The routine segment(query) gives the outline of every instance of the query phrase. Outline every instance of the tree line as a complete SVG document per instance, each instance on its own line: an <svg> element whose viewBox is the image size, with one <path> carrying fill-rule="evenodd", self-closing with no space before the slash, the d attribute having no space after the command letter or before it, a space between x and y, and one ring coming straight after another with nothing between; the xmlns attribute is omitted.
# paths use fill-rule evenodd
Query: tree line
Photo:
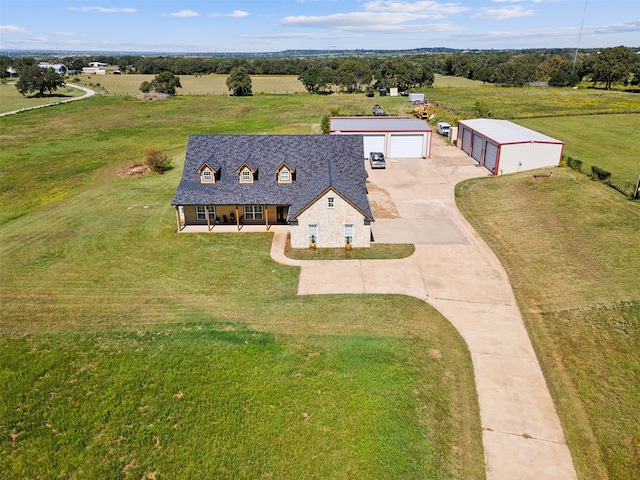
<svg viewBox="0 0 640 480"><path fill-rule="evenodd" d="M382 55L342 57L308 57L304 58L278 57L201 57L109 55L65 57L59 60L70 70L80 71L93 60L118 66L123 73L158 74L169 72L175 75L231 74L240 71L243 75L296 75L308 91L314 93L329 93L335 88L345 92L357 92L375 88L397 87L401 90L432 86L435 73L467 78L501 86L521 86L534 82L544 82L552 86L573 86L582 81L603 82L608 90L615 83L640 85L640 55L631 48L620 46L576 54L568 49L531 51L485 51L400 55ZM23 71L29 59L14 60L8 57L0 57L1 75L6 76L5 67L22 61Z"/></svg>

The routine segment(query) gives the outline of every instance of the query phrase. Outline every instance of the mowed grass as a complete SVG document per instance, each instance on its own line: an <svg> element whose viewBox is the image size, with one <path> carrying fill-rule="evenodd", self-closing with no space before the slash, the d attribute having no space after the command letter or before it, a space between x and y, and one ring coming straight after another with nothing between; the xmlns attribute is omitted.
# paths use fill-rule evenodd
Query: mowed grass
<svg viewBox="0 0 640 480"><path fill-rule="evenodd" d="M640 478L640 314L640 249L638 245L640 230L640 204L631 201L609 188L567 168L556 170L552 178L536 179L529 173L465 182L458 185L457 198L460 208L498 255L507 271L564 427L579 478L602 478L621 479Z"/></svg>
<svg viewBox="0 0 640 480"><path fill-rule="evenodd" d="M616 115L579 116L537 119L518 120L517 123L561 140L565 143L564 154L584 161L582 169L585 173L591 173L591 166L598 166L612 173L612 180L616 185L624 187L626 180L635 185L640 174L640 114L620 114Z"/></svg>
<svg viewBox="0 0 640 480"><path fill-rule="evenodd" d="M0 120L5 139L0 157L5 215L0 230L1 297L0 336L0 476L7 478L91 477L96 478L339 478L484 478L484 467L479 416L470 356L463 340L446 320L424 302L403 296L296 296L299 269L276 264L269 255L272 234L178 234L170 202L181 175L181 169L188 133L313 132L323 110L336 103L309 96L310 110L299 108L292 96L243 98L179 98L160 103L104 97ZM144 144L156 144L172 154L177 167L163 174L136 178L118 178L117 170L141 159ZM340 108L355 112L367 104L348 96L337 100Z"/></svg>
<svg viewBox="0 0 640 480"><path fill-rule="evenodd" d="M15 86L15 82L9 82L5 84L0 84L0 113L8 112L36 106L44 105L61 101L67 99L84 95L84 91L74 88L69 87L59 88L50 96L39 97L34 95L30 95L24 96L18 92Z"/></svg>
<svg viewBox="0 0 640 480"><path fill-rule="evenodd" d="M314 250L306 249L291 249L285 252L287 257L298 260L328 260L373 259L392 259L405 258L411 256L415 251L415 246L412 244L380 244L372 243L369 248L356 248L348 251L343 248L319 248Z"/></svg>
<svg viewBox="0 0 640 480"><path fill-rule="evenodd" d="M640 113L640 96L635 93L589 89L569 89L534 87L508 88L486 85L475 88L462 87L436 88L426 90L426 96L443 106L444 114L461 118L474 118L478 116L475 107L477 101L483 102L493 118L512 119L610 113Z"/></svg>
<svg viewBox="0 0 640 480"><path fill-rule="evenodd" d="M144 81L150 82L156 76L149 74L114 75L109 73L105 75L73 75L69 78L79 78L82 85L104 91L109 95L122 96L132 96L137 94L140 84ZM209 75L179 75L182 88L177 90L177 95L228 95L229 91L226 85L227 75L211 74ZM252 83L252 90L254 95L265 94L282 94L307 93L304 85L298 80L298 76L292 75L251 75ZM464 78L439 75L435 75L434 87L470 87L482 85L482 83Z"/></svg>
<svg viewBox="0 0 640 480"><path fill-rule="evenodd" d="M81 74L69 76L80 79L82 85L99 90L105 90L108 95L121 96L135 96L139 91L140 84L145 81L150 82L156 77L151 74L138 74L116 75L111 74L101 75L92 75ZM182 88L177 89L177 95L230 95L226 83L227 75L210 74L212 75L178 75ZM251 75L253 95L264 94L289 94L307 92L297 76L277 75Z"/></svg>

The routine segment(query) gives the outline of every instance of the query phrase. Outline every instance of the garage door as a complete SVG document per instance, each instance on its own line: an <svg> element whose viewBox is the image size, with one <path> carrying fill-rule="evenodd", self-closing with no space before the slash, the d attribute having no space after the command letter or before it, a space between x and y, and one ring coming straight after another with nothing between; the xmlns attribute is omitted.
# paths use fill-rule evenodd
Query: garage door
<svg viewBox="0 0 640 480"><path fill-rule="evenodd" d="M385 135L384 134L380 135L364 135L364 157L369 158L371 152L381 152L385 153Z"/></svg>
<svg viewBox="0 0 640 480"><path fill-rule="evenodd" d="M497 161L498 150L498 146L488 141L486 145L485 160L485 167L489 169L491 172L495 173L495 169Z"/></svg>
<svg viewBox="0 0 640 480"><path fill-rule="evenodd" d="M482 164L483 162L483 148L484 138L475 134L473 137L472 158Z"/></svg>
<svg viewBox="0 0 640 480"><path fill-rule="evenodd" d="M424 156L423 149L424 134L411 135L392 134L390 138L389 157L394 158L421 158Z"/></svg>
<svg viewBox="0 0 640 480"><path fill-rule="evenodd" d="M471 146L472 134L470 130L463 128L462 137L462 149L465 153L470 154L471 152Z"/></svg>

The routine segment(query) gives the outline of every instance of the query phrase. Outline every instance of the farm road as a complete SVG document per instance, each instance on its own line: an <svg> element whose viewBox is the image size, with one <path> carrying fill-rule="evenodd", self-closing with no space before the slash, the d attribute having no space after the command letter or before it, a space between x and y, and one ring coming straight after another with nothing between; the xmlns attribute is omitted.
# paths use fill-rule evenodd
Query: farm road
<svg viewBox="0 0 640 480"><path fill-rule="evenodd" d="M94 96L96 92L88 88L72 84L67 83L65 86L81 90L85 92L85 95L78 97L74 97L69 99L53 102L48 104L24 108L7 112L0 113L0 117L11 115L27 111L61 104L84 99Z"/></svg>
<svg viewBox="0 0 640 480"><path fill-rule="evenodd" d="M449 146L440 138L434 138L432 158L424 160L400 159L383 170L369 171L369 180L388 191L396 205L401 218L376 221L372 226L373 238L391 242L408 243L417 240L415 253L409 258L396 260L294 261L284 255L286 232L275 232L271 255L278 262L301 267L298 291L299 295L340 293L399 294L414 296L430 303L452 323L464 338L471 353L479 402L488 480L518 479L523 480L561 479L568 480L577 478L560 422L519 311L506 273L494 253L460 213L455 205L454 185L464 179L487 175L487 171L455 147ZM406 236L398 235L403 230Z"/></svg>

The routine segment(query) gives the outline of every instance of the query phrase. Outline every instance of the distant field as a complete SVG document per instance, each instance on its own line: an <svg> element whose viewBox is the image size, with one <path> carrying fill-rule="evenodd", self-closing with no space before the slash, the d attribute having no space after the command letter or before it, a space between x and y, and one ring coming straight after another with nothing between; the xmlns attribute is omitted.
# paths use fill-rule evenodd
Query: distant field
<svg viewBox="0 0 640 480"><path fill-rule="evenodd" d="M483 82L468 79L463 77L447 76L439 74L435 74L434 83L434 87L438 88L443 87L478 87L483 85Z"/></svg>
<svg viewBox="0 0 640 480"><path fill-rule="evenodd" d="M108 95L125 96L135 96L139 91L140 84L144 81L151 81L156 75L139 75L135 74L123 75L77 75L70 78L79 78L84 86L92 87L98 84L105 89ZM186 75L179 76L182 88L177 89L177 95L228 95L229 93L226 83L227 75L209 75L193 76ZM252 90L255 95L262 93L271 94L286 94L307 92L304 86L297 80L297 76L264 76L252 75Z"/></svg>
<svg viewBox="0 0 640 480"><path fill-rule="evenodd" d="M590 172L591 166L595 165L612 172L612 180L618 185L623 186L625 181L636 182L640 173L640 114L623 114L619 115L594 115L518 120L517 123L541 132L565 142L564 154L584 161L583 171Z"/></svg>
<svg viewBox="0 0 640 480"><path fill-rule="evenodd" d="M57 89L51 97L36 97L31 95L26 97L20 94L16 88L14 81L6 84L0 84L0 113L17 110L25 108L53 103L65 99L84 95L83 91L69 87Z"/></svg>
<svg viewBox="0 0 640 480"><path fill-rule="evenodd" d="M448 87L427 90L427 96L443 106L443 114L462 119L478 117L475 108L476 101L483 102L486 108L494 118L512 119L609 113L640 113L640 95L626 92L585 89L566 89L531 87L517 88L508 88L487 85L474 88Z"/></svg>

